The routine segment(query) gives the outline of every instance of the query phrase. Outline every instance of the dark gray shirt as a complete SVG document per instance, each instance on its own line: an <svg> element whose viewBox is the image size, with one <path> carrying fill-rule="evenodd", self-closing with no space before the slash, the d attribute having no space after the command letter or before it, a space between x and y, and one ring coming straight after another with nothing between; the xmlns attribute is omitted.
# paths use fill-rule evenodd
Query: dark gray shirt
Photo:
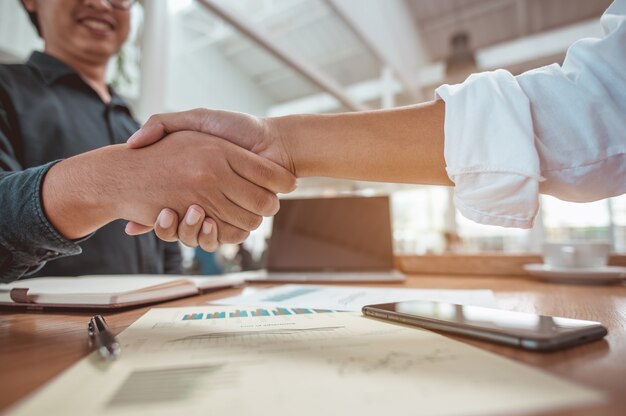
<svg viewBox="0 0 626 416"><path fill-rule="evenodd" d="M123 143L139 127L123 100L113 92L111 102L106 105L96 93L74 70L58 60L44 53L34 52L25 65L0 65L0 282L8 282L24 276L68 276L90 274L181 273L181 256L178 244L161 242L153 233L135 237L127 236L124 232L125 221L114 221L83 240L71 241L59 234L47 219L42 208L40 193L42 179L47 171L56 161L111 144Z"/></svg>

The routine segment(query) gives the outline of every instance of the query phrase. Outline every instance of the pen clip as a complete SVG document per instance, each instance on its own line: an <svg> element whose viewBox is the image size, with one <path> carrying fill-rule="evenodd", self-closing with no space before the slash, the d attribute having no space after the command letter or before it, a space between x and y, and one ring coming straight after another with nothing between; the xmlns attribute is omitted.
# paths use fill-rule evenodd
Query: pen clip
<svg viewBox="0 0 626 416"><path fill-rule="evenodd" d="M93 320L93 318L90 318L90 320L88 323L88 336L92 339L94 338L96 334L96 329Z"/></svg>
<svg viewBox="0 0 626 416"><path fill-rule="evenodd" d="M109 330L105 320L101 315L95 315L90 320L88 324L88 333L90 340L90 345L96 348L101 357L107 360L115 360L121 351L120 345L116 338Z"/></svg>

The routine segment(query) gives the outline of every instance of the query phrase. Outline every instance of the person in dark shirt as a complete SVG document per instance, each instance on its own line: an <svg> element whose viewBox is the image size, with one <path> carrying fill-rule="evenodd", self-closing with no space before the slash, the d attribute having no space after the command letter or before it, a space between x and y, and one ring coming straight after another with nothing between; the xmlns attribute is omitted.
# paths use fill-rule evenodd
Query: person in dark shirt
<svg viewBox="0 0 626 416"><path fill-rule="evenodd" d="M175 242L162 242L152 233L134 237L125 234L123 219L144 225L158 223L164 226L178 226L178 234L195 236L184 243L213 250L218 242L240 242L260 223L262 215L273 215L278 208L277 192L289 192L296 180L289 172L259 156L217 138L209 139L200 134L195 138L171 136L163 145L134 151L122 144L139 126L124 101L105 82L106 65L128 37L131 0L22 0L45 43L45 52L34 52L25 65L0 65L0 281L7 282L24 276L139 273L181 273L180 252Z"/></svg>
<svg viewBox="0 0 626 416"><path fill-rule="evenodd" d="M3 92L1 115L3 140L9 140L3 147L2 164L4 169L19 170L37 167L111 144L123 143L129 135L138 129L139 125L132 117L128 108L122 99L111 90L109 103L105 102L85 83L77 72L52 56L35 51L25 65L0 67L0 88ZM177 243L160 241L154 234L145 234L134 238L125 234L123 221L118 220L104 226L92 237L79 243L83 253L78 256L62 257L47 264L33 275L61 276L87 273L181 273L181 254ZM7 97L12 104L3 104ZM17 132L12 126L21 126ZM38 236L44 233L33 230ZM6 151L9 147L14 155ZM71 250L71 243L66 247Z"/></svg>

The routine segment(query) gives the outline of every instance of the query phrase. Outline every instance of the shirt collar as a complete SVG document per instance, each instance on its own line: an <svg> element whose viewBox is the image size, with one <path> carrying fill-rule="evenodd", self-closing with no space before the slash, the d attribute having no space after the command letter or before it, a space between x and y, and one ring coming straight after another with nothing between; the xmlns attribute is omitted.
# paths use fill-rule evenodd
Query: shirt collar
<svg viewBox="0 0 626 416"><path fill-rule="evenodd" d="M72 68L63 62L52 56L43 52L36 51L31 54L26 64L33 67L38 70L46 84L50 85L62 77L67 76L75 76L80 78L79 74ZM123 98L118 95L113 89L109 87L111 98L109 105L123 107L127 109L129 108Z"/></svg>
<svg viewBox="0 0 626 416"><path fill-rule="evenodd" d="M109 86L109 91L111 95L111 100L109 104L111 106L115 106L122 107L126 109L130 112L130 111L127 104L124 99L120 96L110 87Z"/></svg>
<svg viewBox="0 0 626 416"><path fill-rule="evenodd" d="M49 85L53 83L61 77L69 75L78 75L76 71L61 61L54 57L43 52L35 51L31 55L27 62L28 65L37 69L41 75L45 83Z"/></svg>

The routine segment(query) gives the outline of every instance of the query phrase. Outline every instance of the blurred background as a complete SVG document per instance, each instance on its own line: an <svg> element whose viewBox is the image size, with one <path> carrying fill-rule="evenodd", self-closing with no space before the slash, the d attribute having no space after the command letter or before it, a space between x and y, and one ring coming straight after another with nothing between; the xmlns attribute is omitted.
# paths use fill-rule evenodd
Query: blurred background
<svg viewBox="0 0 626 416"><path fill-rule="evenodd" d="M143 0L133 6L133 29L129 41L109 68L109 80L129 103L141 121L153 113L203 107L242 111L261 116L273 116L297 113L328 113L400 106L433 99L433 89L442 84L460 82L473 72L504 68L516 74L536 67L561 62L569 45L580 38L602 35L598 19L611 2L605 0ZM616 252L626 252L626 195L582 205L542 196L541 212L532 231L479 225L463 218L452 205L451 188L386 184L324 179L300 179L298 189L292 196L355 194L390 194L393 202L394 243L397 254L501 252L539 252L544 241L591 239L611 241ZM0 5L0 63L21 62L42 45L17 0L1 0ZM240 247L222 247L217 267L230 271L259 266L272 220L268 220ZM192 267L193 249L186 250L187 267Z"/></svg>

